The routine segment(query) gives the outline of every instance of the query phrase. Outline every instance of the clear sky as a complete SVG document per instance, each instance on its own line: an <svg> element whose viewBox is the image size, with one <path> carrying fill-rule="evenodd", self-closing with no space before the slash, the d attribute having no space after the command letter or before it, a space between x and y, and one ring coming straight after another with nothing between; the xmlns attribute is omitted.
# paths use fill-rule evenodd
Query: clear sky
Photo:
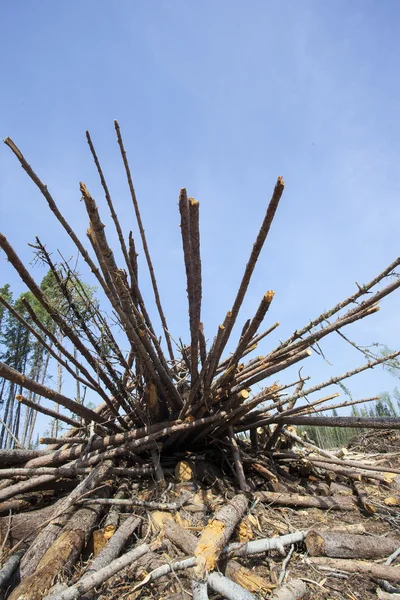
<svg viewBox="0 0 400 600"><path fill-rule="evenodd" d="M355 281L365 283L399 255L400 46L399 37L400 4L396 0L308 1L167 0L141 1L72 0L65 2L19 0L2 5L0 124L1 136L13 138L51 191L75 230L85 239L87 220L78 189L82 179L99 203L105 221L107 217L102 193L83 133L90 130L125 231L137 230L113 127L113 118L120 121L170 330L188 340L187 314L177 202L180 187L200 201L204 288L203 319L210 340L231 304L278 175L285 177L285 193L240 316L240 325L253 314L266 290L277 292L265 324L281 321L281 326L259 350L263 354L296 329L355 290ZM37 235L52 249L71 256L74 248L6 146L0 149L0 228L25 261L32 260L28 243ZM380 313L346 329L348 336L363 345L378 341L398 349L400 292L382 302ZM336 337L323 344L330 365L315 355L305 362L303 372L312 375L314 383L362 364L363 356ZM381 370L374 370L348 383L355 397L373 396L397 383ZM23 290L9 265L0 257L0 285L9 281L17 293ZM143 264L142 283L148 303L152 301ZM39 281L43 272L32 267L32 273Z"/></svg>

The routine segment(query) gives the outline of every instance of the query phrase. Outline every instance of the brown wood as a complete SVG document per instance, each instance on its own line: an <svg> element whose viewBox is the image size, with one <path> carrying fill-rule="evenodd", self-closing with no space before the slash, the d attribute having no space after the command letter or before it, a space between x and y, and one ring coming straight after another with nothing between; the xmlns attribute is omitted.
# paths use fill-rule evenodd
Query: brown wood
<svg viewBox="0 0 400 600"><path fill-rule="evenodd" d="M384 484L388 482L384 475L372 471L360 469L357 470L353 468L345 467L333 464L329 464L321 461L311 460L312 464L316 467L323 469L329 472L345 476L353 480L359 481L363 478L378 481Z"/></svg>
<svg viewBox="0 0 400 600"><path fill-rule="evenodd" d="M134 532L141 525L141 519L133 515L128 517L108 540L105 546L93 560L86 571L84 576L87 577L103 568L109 564L120 555L121 552ZM85 599L89 599L94 595L92 590L85 595Z"/></svg>
<svg viewBox="0 0 400 600"><path fill-rule="evenodd" d="M25 597L31 600L42 600L45 593L51 586L56 576L64 569L72 568L88 540L91 532L102 512L101 506L79 509L72 517L40 560L34 573L25 577L9 596L9 600L20 600ZM111 491L109 487L104 487L97 492L106 497Z"/></svg>
<svg viewBox="0 0 400 600"><path fill-rule="evenodd" d="M35 507L41 506L47 502L51 502L54 497L54 490L44 491L33 493L26 493L14 499L7 500L3 502L0 502L0 516L9 515L11 510L14 514L16 512L20 512L31 509Z"/></svg>
<svg viewBox="0 0 400 600"><path fill-rule="evenodd" d="M336 417L331 416L329 417L311 417L290 416L286 417L283 415L275 419L271 422L279 423L306 426L323 426L334 427L357 428L386 429L400 429L400 417L383 418L367 417L354 417L350 416Z"/></svg>
<svg viewBox="0 0 400 600"><path fill-rule="evenodd" d="M251 491L246 481L242 462L238 445L234 435L233 429L231 426L228 431L229 431L229 439L231 444L232 450L232 454L235 467L236 475L239 484L239 488L243 491Z"/></svg>
<svg viewBox="0 0 400 600"><path fill-rule="evenodd" d="M219 510L209 522L203 531L197 544L194 554L197 560L197 564L195 570L197 579L203 579L206 572L212 571L215 567L218 561L219 556L223 549L227 544L238 522L239 522L247 508L248 502L244 495L239 494L230 500L224 507Z"/></svg>
<svg viewBox="0 0 400 600"><path fill-rule="evenodd" d="M253 470L260 475L270 483L274 491L279 491L279 482L277 476L271 471L262 464L255 462L251 464L252 471Z"/></svg>
<svg viewBox="0 0 400 600"><path fill-rule="evenodd" d="M54 510L49 520L41 530L31 545L28 551L23 558L20 569L22 577L26 577L34 573L41 559L57 538L61 530L66 524L75 510L74 504L79 497L86 492L98 486L108 474L110 469L110 463L106 462L97 467L66 497L61 499L53 506ZM107 488L101 488L98 492L104 493L100 491Z"/></svg>
<svg viewBox="0 0 400 600"><path fill-rule="evenodd" d="M305 582L300 579L295 579L290 581L284 585L280 588L274 591L270 598L272 600L300 600L301 598L305 597L308 592L307 586Z"/></svg>
<svg viewBox="0 0 400 600"><path fill-rule="evenodd" d="M47 450L35 450L15 449L11 450L7 449L0 449L0 467L2 468L8 466L25 462L40 456L44 456L50 452Z"/></svg>
<svg viewBox="0 0 400 600"><path fill-rule="evenodd" d="M353 497L347 496L342 496L322 497L301 495L261 491L263 492L256 492L254 496L261 501L272 505L283 506L290 506L302 508L310 508L312 507L329 510L348 511L356 509L356 503Z"/></svg>
<svg viewBox="0 0 400 600"><path fill-rule="evenodd" d="M215 356L217 366L237 318L249 285L253 273L261 251L267 237L284 189L284 182L282 177L278 177L277 181L262 224L252 250L240 285L231 312L231 318L224 332L223 341L219 348Z"/></svg>
<svg viewBox="0 0 400 600"><path fill-rule="evenodd" d="M400 469L397 469L390 466L381 466L373 464L367 464L362 462L356 461L347 460L338 458L334 459L324 458L309 455L307 458L312 461L316 460L321 463L334 464L345 467L353 467L359 470L374 471L377 473L381 472L388 473L393 473L400 474Z"/></svg>
<svg viewBox="0 0 400 600"><path fill-rule="evenodd" d="M177 463L175 469L175 477L179 482L190 481L194 480L196 477L196 467L193 461L187 460L182 460Z"/></svg>
<svg viewBox="0 0 400 600"><path fill-rule="evenodd" d="M40 413L63 422L70 426L77 428L81 428L81 423L59 412L53 410L31 401L27 398L20 394L16 395L16 400Z"/></svg>
<svg viewBox="0 0 400 600"><path fill-rule="evenodd" d="M30 543L36 536L39 528L54 512L54 506L53 504L39 509L21 513L0 517L0 546L5 538L10 527L10 529L7 544L11 548L18 542L23 539L26 543Z"/></svg>
<svg viewBox="0 0 400 600"><path fill-rule="evenodd" d="M285 433L291 444L298 440L283 430L285 423L399 429L400 419L325 418L313 411L331 410L326 397L294 409L295 402L319 390L400 356L400 351L372 360L357 368L306 389L300 371L294 383L268 381L268 386L248 400L251 386L286 369L311 354L311 346L319 353L318 340L379 310L378 301L400 287L398 277L366 296L368 286L311 322L267 354L239 363L266 334L256 334L274 295L268 291L253 317L247 315L237 344L230 339L258 259L285 187L279 177L235 298L208 352L201 317L201 278L199 204L182 190L180 199L181 225L189 304L190 343L179 340L180 355L176 361L172 351L172 341L161 306L159 294L120 129L114 123L171 361L164 354L161 341L154 329L139 286L137 255L132 234L127 244L91 139L87 136L116 229L128 273L118 265L96 202L82 182L80 187L89 219L88 237L95 253L96 265L58 209L46 185L36 175L12 140L5 141L38 188L96 277L110 303L114 316L128 338L127 359L117 344L106 319L82 289L83 312L77 305L65 282L71 281L79 295L79 279L63 257L59 271L46 247L37 239L35 248L52 272L74 319L67 317L36 283L4 235L0 234L0 244L17 273L50 317L46 328L30 305L25 305L30 321L19 315L20 323L74 376L76 383L87 383L105 404L92 411L80 403L42 385L6 364L0 364L0 376L49 398L79 415L87 423L65 417L75 428L63 438L53 437L51 452L34 455L18 454L10 466L0 460L0 514L7 515L0 528L4 538L11 526L10 543L15 551L34 538L21 562L22 585L30 598L51 584L56 569L61 569L67 580L68 569L82 549L91 514L106 506L140 505L140 514L155 507L177 511L188 498L158 498L156 493L136 499L137 482L130 486L128 497L101 498L105 479L109 477L117 490L122 477L152 476L153 480L146 491L157 491L156 481L163 482L180 459L176 472L184 490L204 481L218 489L221 501L235 497L214 515L193 546L192 568L197 560L196 577L208 577L209 586L217 592L221 574L209 572L218 564L221 569L224 547L247 508L246 495L236 493L230 479L233 462L241 490L256 489L266 478L268 491L255 492L250 498L275 506L350 511L358 504L373 515L375 502L359 484L362 477L385 485L390 476L359 464L347 464L325 450L317 450L325 459L302 457L301 452L279 457L273 452L281 443L280 433ZM68 598L87 592L139 556L133 551L107 565L99 579L98 573L84 576L78 586L71 586ZM231 550L247 555L303 541L306 533L298 531L283 538L264 539L231 545ZM333 531L321 533L325 553L378 552L377 545L363 550L366 540L336 538ZM99 535L104 543L107 533L116 545L117 511L112 510ZM344 496L323 482L336 476L353 484L350 496ZM148 567L160 560L159 548L143 544L139 551ZM8 510L41 508L50 501L54 504L49 512L36 510L24 522L21 514L8 518ZM185 506L185 513L205 513L214 503L204 499ZM227 571L236 581L232 589L244 591L238 578L241 567L228 562ZM75 346L70 355L53 334L54 326ZM18 403L16 414L5 423L17 437L21 408ZM383 281L400 263L400 258L370 283L371 287ZM395 507L398 497L385 498L387 515L397 516ZM280 597L297 593L293 581L275 593ZM253 448L237 433L250 429ZM308 488L298 486L298 478L308 476ZM352 303L351 309L332 320L332 316ZM226 347L234 350L228 358L220 360ZM256 474L245 481L245 469ZM284 390L297 386L289 397ZM281 580L290 554L282 565ZM290 466L278 463L287 457ZM270 423L277 425L271 436ZM347 400L336 407L351 405ZM379 552L387 551L382 542ZM166 283L173 289L167 273ZM364 295L362 303L353 301ZM15 309L5 304L12 315ZM147 468L151 456L153 468ZM186 465L189 475L182 474Z"/></svg>
<svg viewBox="0 0 400 600"><path fill-rule="evenodd" d="M15 496L34 489L38 489L44 485L51 482L55 482L57 478L55 475L40 475L42 476L32 477L27 480L21 481L12 485L11 485L4 489L0 490L0 501L2 501L15 497Z"/></svg>
<svg viewBox="0 0 400 600"><path fill-rule="evenodd" d="M306 541L307 550L310 556L325 556L335 558L351 558L375 560L387 557L399 547L399 542L393 539L381 536L367 536L354 534L338 533L332 533L327 531L313 530L307 534Z"/></svg>
<svg viewBox="0 0 400 600"><path fill-rule="evenodd" d="M372 578L378 578L393 582L400 582L400 567L387 566L360 560L351 560L323 557L309 557L308 562L312 565L326 567L333 571L346 571L351 573L355 573L359 575L366 575Z"/></svg>
<svg viewBox="0 0 400 600"><path fill-rule="evenodd" d="M256 592L271 589L272 585L263 578L259 576L233 559L227 559L225 566L225 575L250 591ZM197 546L198 540L193 534L183 528L172 520L169 519L165 521L164 530L166 536L180 549L188 555L194 554Z"/></svg>
<svg viewBox="0 0 400 600"><path fill-rule="evenodd" d="M376 513L376 509L373 503L369 501L368 495L360 482L356 481L353 481L353 486L355 491L361 508L365 510L368 514L372 514Z"/></svg>
<svg viewBox="0 0 400 600"><path fill-rule="evenodd" d="M132 200L142 242L144 252L148 266L156 303L164 331L170 357L173 362L174 360L174 355L172 347L171 338L168 328L164 312L162 308L158 287L150 255L137 199L131 176L130 168L128 162L120 129L118 122L114 121L115 128L117 135L118 143L120 147L121 154L124 164Z"/></svg>

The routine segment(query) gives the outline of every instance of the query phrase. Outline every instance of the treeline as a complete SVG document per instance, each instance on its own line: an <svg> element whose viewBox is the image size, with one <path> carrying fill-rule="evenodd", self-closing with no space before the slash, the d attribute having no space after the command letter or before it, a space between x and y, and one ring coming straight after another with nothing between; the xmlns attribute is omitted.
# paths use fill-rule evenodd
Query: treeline
<svg viewBox="0 0 400 600"><path fill-rule="evenodd" d="M62 334L51 318L31 292L25 292L15 299L8 283L0 289L0 360L37 382L45 384L51 379L53 388L61 393L65 368L53 356L61 358L61 353L55 347L54 340L64 345ZM36 410L19 402L16 397L20 394L35 404L43 402L40 396L12 382L0 378L0 447L9 449L21 447L30 448L37 446L39 442L39 435L34 436L37 414ZM48 271L40 284L40 288L52 306L56 306L74 328L78 329L73 307L83 315L89 325L93 315L93 309L97 307L93 289L81 282L75 274L58 272L54 269ZM46 433L56 438L62 428L62 422L57 418L53 418ZM86 388L75 382L75 399L81 404L84 400ZM47 350L39 340L27 328L25 324L38 333L52 351ZM61 290L61 286L68 287L67 300ZM53 410L59 414L59 405L55 404Z"/></svg>
<svg viewBox="0 0 400 600"><path fill-rule="evenodd" d="M321 448L326 449L344 447L356 435L366 430L357 428L323 427L299 427L297 432L305 432L312 441ZM387 392L382 393L379 400L360 407L352 406L352 415L359 417L400 417L400 390L396 387L391 395ZM338 416L337 411L333 410L331 416Z"/></svg>

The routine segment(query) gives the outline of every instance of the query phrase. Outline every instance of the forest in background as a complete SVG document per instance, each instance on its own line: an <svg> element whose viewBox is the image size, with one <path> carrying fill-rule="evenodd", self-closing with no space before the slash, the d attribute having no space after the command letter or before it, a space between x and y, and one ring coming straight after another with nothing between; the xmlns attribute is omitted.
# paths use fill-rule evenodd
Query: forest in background
<svg viewBox="0 0 400 600"><path fill-rule="evenodd" d="M71 370L71 365L65 362L57 345L66 345L62 333L30 291L24 292L15 298L10 286L7 282L0 289L0 360L41 384L51 385L58 393L62 392L67 370ZM47 425L35 429L38 412L31 406L27 406L18 401L18 397L22 394L31 405L44 404L49 407L51 402L13 382L0 378L0 448L10 449L17 448L38 448L41 435L57 436L68 427L64 419L81 420L78 416L68 411L61 413L57 402L51 408L56 414L50 417ZM93 311L99 306L94 294L95 289L82 282L76 274L71 272L65 273L50 269L41 281L40 288L68 321L71 326L78 327L72 307L78 308L88 323L94 318ZM85 400L87 388L78 381L73 381L75 401L94 409L95 403ZM60 289L60 284L68 287L70 299L67 303Z"/></svg>

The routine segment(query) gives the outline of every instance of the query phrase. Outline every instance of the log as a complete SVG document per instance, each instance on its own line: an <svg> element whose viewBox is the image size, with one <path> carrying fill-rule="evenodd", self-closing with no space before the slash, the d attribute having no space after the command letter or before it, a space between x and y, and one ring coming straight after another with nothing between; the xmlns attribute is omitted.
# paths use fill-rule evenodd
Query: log
<svg viewBox="0 0 400 600"><path fill-rule="evenodd" d="M19 550L10 557L2 567L0 571L0 590L6 588L11 578L16 570L25 551L23 550Z"/></svg>
<svg viewBox="0 0 400 600"><path fill-rule="evenodd" d="M77 421L59 412L54 411L39 404L31 401L27 398L20 394L15 397L17 401L34 410L42 414L46 415L61 421L75 428L80 428L81 424ZM46 443L41 441L40 441L40 443Z"/></svg>
<svg viewBox="0 0 400 600"><path fill-rule="evenodd" d="M239 448L236 440L234 434L233 429L230 425L229 430L229 439L231 444L232 450L232 454L235 467L236 474L237 480L239 484L240 490L248 492L250 489L246 481L241 457Z"/></svg>
<svg viewBox="0 0 400 600"><path fill-rule="evenodd" d="M323 557L309 557L308 562L312 565L325 567L333 571L346 571L350 573L355 573L361 575L366 575L372 578L384 579L393 582L400 582L400 567L387 566L360 560L351 560Z"/></svg>
<svg viewBox="0 0 400 600"><path fill-rule="evenodd" d="M75 585L69 587L64 591L48 595L42 600L75 600L80 598L89 591L101 585L105 581L123 569L137 560L142 556L151 550L151 546L146 544L142 544L129 552L114 560L108 565L98 571L87 576L83 576Z"/></svg>
<svg viewBox="0 0 400 600"><path fill-rule="evenodd" d="M11 548L18 542L23 539L26 543L30 543L37 534L39 528L55 511L54 505L50 505L40 509L4 517L0 517L0 545L3 541L10 526L10 530L7 542Z"/></svg>
<svg viewBox="0 0 400 600"><path fill-rule="evenodd" d="M257 575L233 559L228 559L225 568L225 575L236 583L240 585L251 592L259 592L265 590L271 589L273 586L263 578ZM165 521L164 529L165 534L177 547L189 555L193 554L196 548L198 540L195 536L170 519Z"/></svg>
<svg viewBox="0 0 400 600"><path fill-rule="evenodd" d="M51 521L46 526L38 535L23 558L21 565L21 577L27 577L34 573L41 559L59 535L62 528L67 522L71 514L75 509L74 504L77 498L86 492L98 486L104 478L108 475L110 468L110 463L104 463L97 467L65 498L60 499L54 506L54 512L51 517Z"/></svg>
<svg viewBox="0 0 400 600"><path fill-rule="evenodd" d="M19 498L3 501L5 502L0 502L0 516L10 515L10 511L15 512L21 512L25 510L28 510L34 506L40 505L48 501L53 500L54 494L53 490L48 492L32 494L25 494Z"/></svg>
<svg viewBox="0 0 400 600"><path fill-rule="evenodd" d="M267 492L261 491L255 493L255 497L261 501L272 505L285 506L291 506L305 508L311 508L313 507L327 510L350 511L356 509L356 503L353 497L347 496L334 496L330 497L310 496L272 492Z"/></svg>
<svg viewBox="0 0 400 600"><path fill-rule="evenodd" d="M270 600L299 600L304 597L307 593L307 587L305 582L300 579L294 579L283 586L277 590L270 596Z"/></svg>
<svg viewBox="0 0 400 600"><path fill-rule="evenodd" d="M167 485L162 467L161 468L160 456L160 452L154 449L151 449L151 457L154 469L155 476L159 489L166 489Z"/></svg>
<svg viewBox="0 0 400 600"><path fill-rule="evenodd" d="M223 477L222 471L213 463L203 460L198 460L198 461L187 459L178 462L175 468L175 477L180 482L197 481L204 482L208 485L212 485L217 480Z"/></svg>
<svg viewBox="0 0 400 600"><path fill-rule="evenodd" d="M197 579L204 579L205 573L211 571L215 568L221 552L228 542L237 524L243 516L248 507L248 501L244 495L237 495L219 510L209 522L201 535L194 553L197 561L195 572Z"/></svg>
<svg viewBox="0 0 400 600"><path fill-rule="evenodd" d="M104 524L104 535L107 540L112 537L117 529L120 521L120 516L121 506L117 505L112 505L106 517ZM129 489L126 483L124 482L120 484L116 493L114 496L115 499L122 499L126 498L129 494Z"/></svg>
<svg viewBox="0 0 400 600"><path fill-rule="evenodd" d="M84 420L89 422L94 421L101 424L103 420L98 414L73 400L22 374L6 364L0 361L0 376L36 393L44 397L52 400L71 411L81 416Z"/></svg>
<svg viewBox="0 0 400 600"><path fill-rule="evenodd" d="M165 563L161 555L154 551L149 551L137 560L133 565L128 568L128 574L129 578L136 580L141 580L146 577L148 573L155 569L164 565ZM164 577L163 582L168 581ZM86 595L83 599L86 600Z"/></svg>
<svg viewBox="0 0 400 600"><path fill-rule="evenodd" d="M329 417L314 417L286 416L282 415L271 421L270 422L282 424L288 424L306 426L323 426L334 427L357 428L386 429L400 429L400 417L385 418L365 417L354 417L350 416L336 417L331 416Z"/></svg>
<svg viewBox="0 0 400 600"><path fill-rule="evenodd" d="M246 544L240 543L233 543L228 545L223 551L223 555L249 556L247 555L258 554L274 549L279 549L283 551L284 546L303 541L305 537L305 533L298 530L297 532L279 537L273 538L267 538L250 542ZM196 557L190 557L185 559L180 559L164 565L154 570L142 581L133 588L132 593L148 583L153 582L171 572L191 568L196 565ZM208 575L210 580L212 574Z"/></svg>
<svg viewBox="0 0 400 600"><path fill-rule="evenodd" d="M178 482L182 482L191 481L196 479L196 467L193 461L187 460L181 460L176 464L175 471L175 477Z"/></svg>
<svg viewBox="0 0 400 600"><path fill-rule="evenodd" d="M293 544L304 540L306 533L298 531L292 534L274 538L268 538L247 543L248 544L236 543L230 544L224 549L223 554L228 555L232 554L239 556L244 556L262 553L272 549L279 549L283 551L283 546ZM196 566L196 557L190 557L185 559L180 559L164 565L154 570L142 581L133 588L132 593L148 583L153 582L171 572L190 568ZM212 572L208 577L208 581L212 586ZM238 594L237 598L243 597Z"/></svg>
<svg viewBox="0 0 400 600"><path fill-rule="evenodd" d="M263 553L270 550L277 549L284 553L284 546L295 544L304 540L306 533L302 531L296 531L296 532L278 537L270 538L265 538L244 543L231 543L224 549L223 554L232 554L236 556L245 556Z"/></svg>
<svg viewBox="0 0 400 600"><path fill-rule="evenodd" d="M86 571L84 575L85 578L95 573L109 564L118 557L129 539L141 523L141 519L133 515L126 519L116 532L108 541L103 549L94 559ZM89 600L93 595L92 590L89 590L85 595L85 600Z"/></svg>
<svg viewBox="0 0 400 600"><path fill-rule="evenodd" d="M193 600L209 600L208 594L207 591L207 582L205 581L197 581L193 579L191 580L191 584L192 596Z"/></svg>
<svg viewBox="0 0 400 600"><path fill-rule="evenodd" d="M363 463L356 461L347 460L343 460L339 458L335 459L324 458L310 455L306 457L311 461L315 460L321 463L334 464L339 466L348 467L353 467L359 470L367 470L376 472L393 473L400 474L400 469L393 468L389 466L388 467L384 467L377 465Z"/></svg>
<svg viewBox="0 0 400 600"><path fill-rule="evenodd" d="M23 463L32 459L49 454L49 451L17 449L12 450L4 449L0 449L0 468L16 464Z"/></svg>
<svg viewBox="0 0 400 600"><path fill-rule="evenodd" d="M336 464L330 464L323 462L312 460L313 465L318 468L324 469L333 473L339 474L354 480L361 480L362 477L371 479L379 481L387 484L388 482L384 475L371 471L367 471L360 469L356 470L348 467L343 467Z"/></svg>
<svg viewBox="0 0 400 600"><path fill-rule="evenodd" d="M208 417L200 418L190 422L183 422L179 420L171 422L160 423L144 427L94 440L91 447L91 451L107 451L108 448L116 446L115 451L119 450L121 455L126 452L126 448L125 444L129 442L131 450L149 441L154 441L167 435L181 431L189 431L216 421L223 420L229 415L223 411ZM24 467L52 466L79 458L85 450L86 444L74 447L41 456L27 462Z"/></svg>
<svg viewBox="0 0 400 600"><path fill-rule="evenodd" d="M260 475L270 483L274 491L279 491L279 482L277 476L263 465L255 462L251 464L252 471L253 470Z"/></svg>
<svg viewBox="0 0 400 600"><path fill-rule="evenodd" d="M399 542L395 540L381 536L368 536L353 534L343 534L317 530L313 530L307 533L306 540L307 550L310 556L325 556L335 558L356 558L374 560L387 557L399 547Z"/></svg>
<svg viewBox="0 0 400 600"><path fill-rule="evenodd" d="M210 587L217 593L221 595L228 600L236 600L240 598L242 600L256 600L256 596L251 593L240 585L219 573L215 571L208 575L207 580Z"/></svg>
<svg viewBox="0 0 400 600"><path fill-rule="evenodd" d="M21 583L14 590L8 600L20 600L25 597L31 600L42 600L45 593L51 586L55 578L63 569L70 568L74 565L82 550L88 540L92 530L101 514L101 506L88 508L82 508L74 514L53 543L44 554L38 564L34 573L22 579ZM111 488L105 486L97 492L105 496L110 494Z"/></svg>
<svg viewBox="0 0 400 600"><path fill-rule="evenodd" d="M24 478L35 477L45 475L53 475L57 478L72 478L77 477L80 473L89 472L89 469L71 469L67 467L41 467L37 468L20 468L0 469L0 481L4 478L10 478L14 479L19 478ZM13 480L11 484L14 484Z"/></svg>
<svg viewBox="0 0 400 600"><path fill-rule="evenodd" d="M27 480L19 482L10 486L5 489L0 490L0 501L6 500L15 496L42 486L43 485L54 481L58 478L54 475L41 475L43 476L33 477Z"/></svg>
<svg viewBox="0 0 400 600"><path fill-rule="evenodd" d="M183 495L179 501L174 503L166 503L150 501L145 501L137 498L123 499L85 498L81 500L76 500L76 502L83 505L94 506L101 505L138 506L153 510L162 510L174 512L178 511L187 500L188 496Z"/></svg>
<svg viewBox="0 0 400 600"><path fill-rule="evenodd" d="M238 562L234 560L229 560L226 565L224 573L227 577L251 592L263 594L264 595L266 591L274 588L274 586L264 578L258 575L248 568L243 566Z"/></svg>
<svg viewBox="0 0 400 600"><path fill-rule="evenodd" d="M369 514L374 514L376 511L374 504L369 501L368 496L366 492L360 483L356 481L353 481L353 486L356 492L359 504L362 509Z"/></svg>

